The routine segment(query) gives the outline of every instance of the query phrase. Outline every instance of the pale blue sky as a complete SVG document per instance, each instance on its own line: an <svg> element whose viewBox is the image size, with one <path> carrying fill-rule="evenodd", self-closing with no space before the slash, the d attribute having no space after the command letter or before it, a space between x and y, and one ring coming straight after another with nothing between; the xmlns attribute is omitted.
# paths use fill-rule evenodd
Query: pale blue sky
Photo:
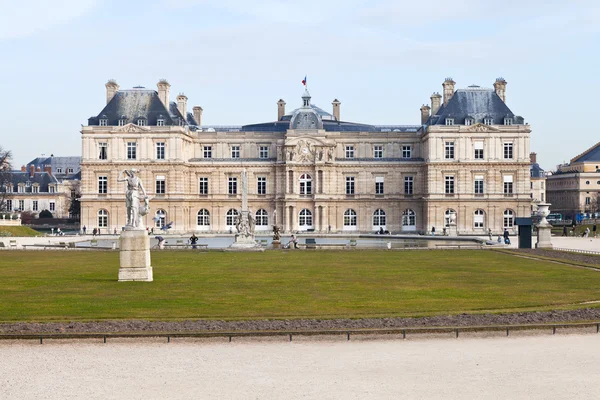
<svg viewBox="0 0 600 400"><path fill-rule="evenodd" d="M420 124L419 108L449 75L461 88L473 84L490 87L499 75L508 80L507 103L514 113L523 116L533 129L531 146L543 168L550 170L600 141L595 122L595 106L600 89L600 1L511 0L481 1L315 0L292 1L184 0L107 1L99 0L0 0L0 74L3 78L0 111L2 122L0 145L13 151L15 168L44 153L65 156L81 155L80 124L86 124L88 116L97 115L105 104L105 82L113 77L123 89L138 85L156 89L156 81L165 77L171 84L171 99L182 91L189 97L188 108L200 104L204 109L203 122L207 125L246 124L275 120L277 99L285 99L289 110L300 106L301 82L306 73L314 103L330 112L332 99L340 98L342 119L373 124Z"/></svg>

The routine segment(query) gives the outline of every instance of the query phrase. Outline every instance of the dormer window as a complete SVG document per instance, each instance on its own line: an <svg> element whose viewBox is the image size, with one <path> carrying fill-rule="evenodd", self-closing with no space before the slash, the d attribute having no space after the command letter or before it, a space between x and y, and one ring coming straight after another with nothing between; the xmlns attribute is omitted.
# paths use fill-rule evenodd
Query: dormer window
<svg viewBox="0 0 600 400"><path fill-rule="evenodd" d="M56 168L56 172L57 174L61 174L62 172L62 168L58 167L60 168Z"/></svg>
<svg viewBox="0 0 600 400"><path fill-rule="evenodd" d="M162 114L160 116L159 114L156 125L159 126L164 126L165 124L165 120Z"/></svg>
<svg viewBox="0 0 600 400"><path fill-rule="evenodd" d="M119 120L118 122L118 126L122 126L126 125L127 121L127 120L126 116L122 115Z"/></svg>
<svg viewBox="0 0 600 400"><path fill-rule="evenodd" d="M99 126L107 126L108 124L108 120L104 114L99 120Z"/></svg>
<svg viewBox="0 0 600 400"><path fill-rule="evenodd" d="M470 117L467 117L465 120L465 124L466 126L470 126L473 125L474 121L474 119Z"/></svg>
<svg viewBox="0 0 600 400"><path fill-rule="evenodd" d="M454 118L446 118L445 120L445 124L446 126L450 126L454 125Z"/></svg>
<svg viewBox="0 0 600 400"><path fill-rule="evenodd" d="M493 123L493 119L491 118L484 118L484 124L487 125L492 125Z"/></svg>
<svg viewBox="0 0 600 400"><path fill-rule="evenodd" d="M504 125L512 125L513 123L513 119L509 117L505 117L504 120Z"/></svg>
<svg viewBox="0 0 600 400"><path fill-rule="evenodd" d="M185 120L182 118L180 118L179 121L179 126L184 126L185 124Z"/></svg>
<svg viewBox="0 0 600 400"><path fill-rule="evenodd" d="M32 193L39 193L39 186L38 184L34 184L32 187Z"/></svg>
<svg viewBox="0 0 600 400"><path fill-rule="evenodd" d="M26 181L25 186L27 187L31 187L31 181L27 180L29 181Z"/></svg>
<svg viewBox="0 0 600 400"><path fill-rule="evenodd" d="M143 118L138 118L137 123L138 126L146 126L147 122L145 118L141 117Z"/></svg>

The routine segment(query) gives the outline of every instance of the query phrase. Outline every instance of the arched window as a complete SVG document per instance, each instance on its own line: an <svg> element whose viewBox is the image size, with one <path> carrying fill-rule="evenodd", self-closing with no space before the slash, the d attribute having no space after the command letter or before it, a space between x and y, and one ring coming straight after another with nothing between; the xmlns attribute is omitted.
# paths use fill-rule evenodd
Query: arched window
<svg viewBox="0 0 600 400"><path fill-rule="evenodd" d="M402 216L402 224L403 230L415 230L416 228L416 213L411 209L407 209L403 211Z"/></svg>
<svg viewBox="0 0 600 400"><path fill-rule="evenodd" d="M162 209L158 209L156 212L154 219L155 223L155 227L160 228L162 228L166 223L166 211Z"/></svg>
<svg viewBox="0 0 600 400"><path fill-rule="evenodd" d="M256 225L257 226L268 226L268 215L267 211L263 209L258 209L255 215Z"/></svg>
<svg viewBox="0 0 600 400"><path fill-rule="evenodd" d="M356 213L353 209L349 209L344 212L344 226L351 226L356 227L357 223L357 215Z"/></svg>
<svg viewBox="0 0 600 400"><path fill-rule="evenodd" d="M477 209L474 213L474 228L476 229L480 229L484 228L485 224L485 213L482 209Z"/></svg>
<svg viewBox="0 0 600 400"><path fill-rule="evenodd" d="M457 218L457 214L455 210L453 209L447 209L445 212L445 227L447 227L451 225L456 225Z"/></svg>
<svg viewBox="0 0 600 400"><path fill-rule="evenodd" d="M200 226L210 226L210 215L209 211L205 209L201 209L197 214L197 225Z"/></svg>
<svg viewBox="0 0 600 400"><path fill-rule="evenodd" d="M386 215L385 211L381 209L378 209L374 212L373 217L373 226L385 226L386 224Z"/></svg>
<svg viewBox="0 0 600 400"><path fill-rule="evenodd" d="M312 213L310 210L306 209L302 209L299 214L299 224L300 228L311 228L313 224L312 219Z"/></svg>
<svg viewBox="0 0 600 400"><path fill-rule="evenodd" d="M504 211L503 218L503 224L504 228L513 228L514 224L514 213L512 210L508 209Z"/></svg>
<svg viewBox="0 0 600 400"><path fill-rule="evenodd" d="M98 212L98 224L97 224L99 228L108 228L108 211L104 209L100 209Z"/></svg>
<svg viewBox="0 0 600 400"><path fill-rule="evenodd" d="M302 174L299 179L300 185L300 195L307 195L312 194L312 177L308 174Z"/></svg>
<svg viewBox="0 0 600 400"><path fill-rule="evenodd" d="M233 209L229 209L226 214L226 226L230 227L235 225L235 216L239 215L238 214L237 210Z"/></svg>

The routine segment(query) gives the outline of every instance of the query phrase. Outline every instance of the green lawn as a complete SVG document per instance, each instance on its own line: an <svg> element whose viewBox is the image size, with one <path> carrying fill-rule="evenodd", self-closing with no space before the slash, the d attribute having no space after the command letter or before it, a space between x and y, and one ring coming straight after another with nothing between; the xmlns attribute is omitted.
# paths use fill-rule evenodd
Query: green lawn
<svg viewBox="0 0 600 400"><path fill-rule="evenodd" d="M38 321L124 319L227 319L364 317L411 316L471 312L528 310L572 307L576 303L600 299L600 272L525 259L493 251L308 251L245 253L170 251L152 252L155 282L117 282L119 253L95 251L0 251L0 321Z"/></svg>
<svg viewBox="0 0 600 400"><path fill-rule="evenodd" d="M43 234L31 228L24 226L0 226L0 241L4 237L26 237L41 236Z"/></svg>

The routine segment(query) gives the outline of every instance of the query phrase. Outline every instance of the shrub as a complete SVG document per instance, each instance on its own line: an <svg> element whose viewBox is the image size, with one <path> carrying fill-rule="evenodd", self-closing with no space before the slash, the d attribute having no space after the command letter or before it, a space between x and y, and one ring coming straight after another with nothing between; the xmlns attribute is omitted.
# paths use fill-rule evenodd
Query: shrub
<svg viewBox="0 0 600 400"><path fill-rule="evenodd" d="M39 218L53 218L53 217L52 213L48 210L44 209L46 210L42 210L39 214Z"/></svg>

